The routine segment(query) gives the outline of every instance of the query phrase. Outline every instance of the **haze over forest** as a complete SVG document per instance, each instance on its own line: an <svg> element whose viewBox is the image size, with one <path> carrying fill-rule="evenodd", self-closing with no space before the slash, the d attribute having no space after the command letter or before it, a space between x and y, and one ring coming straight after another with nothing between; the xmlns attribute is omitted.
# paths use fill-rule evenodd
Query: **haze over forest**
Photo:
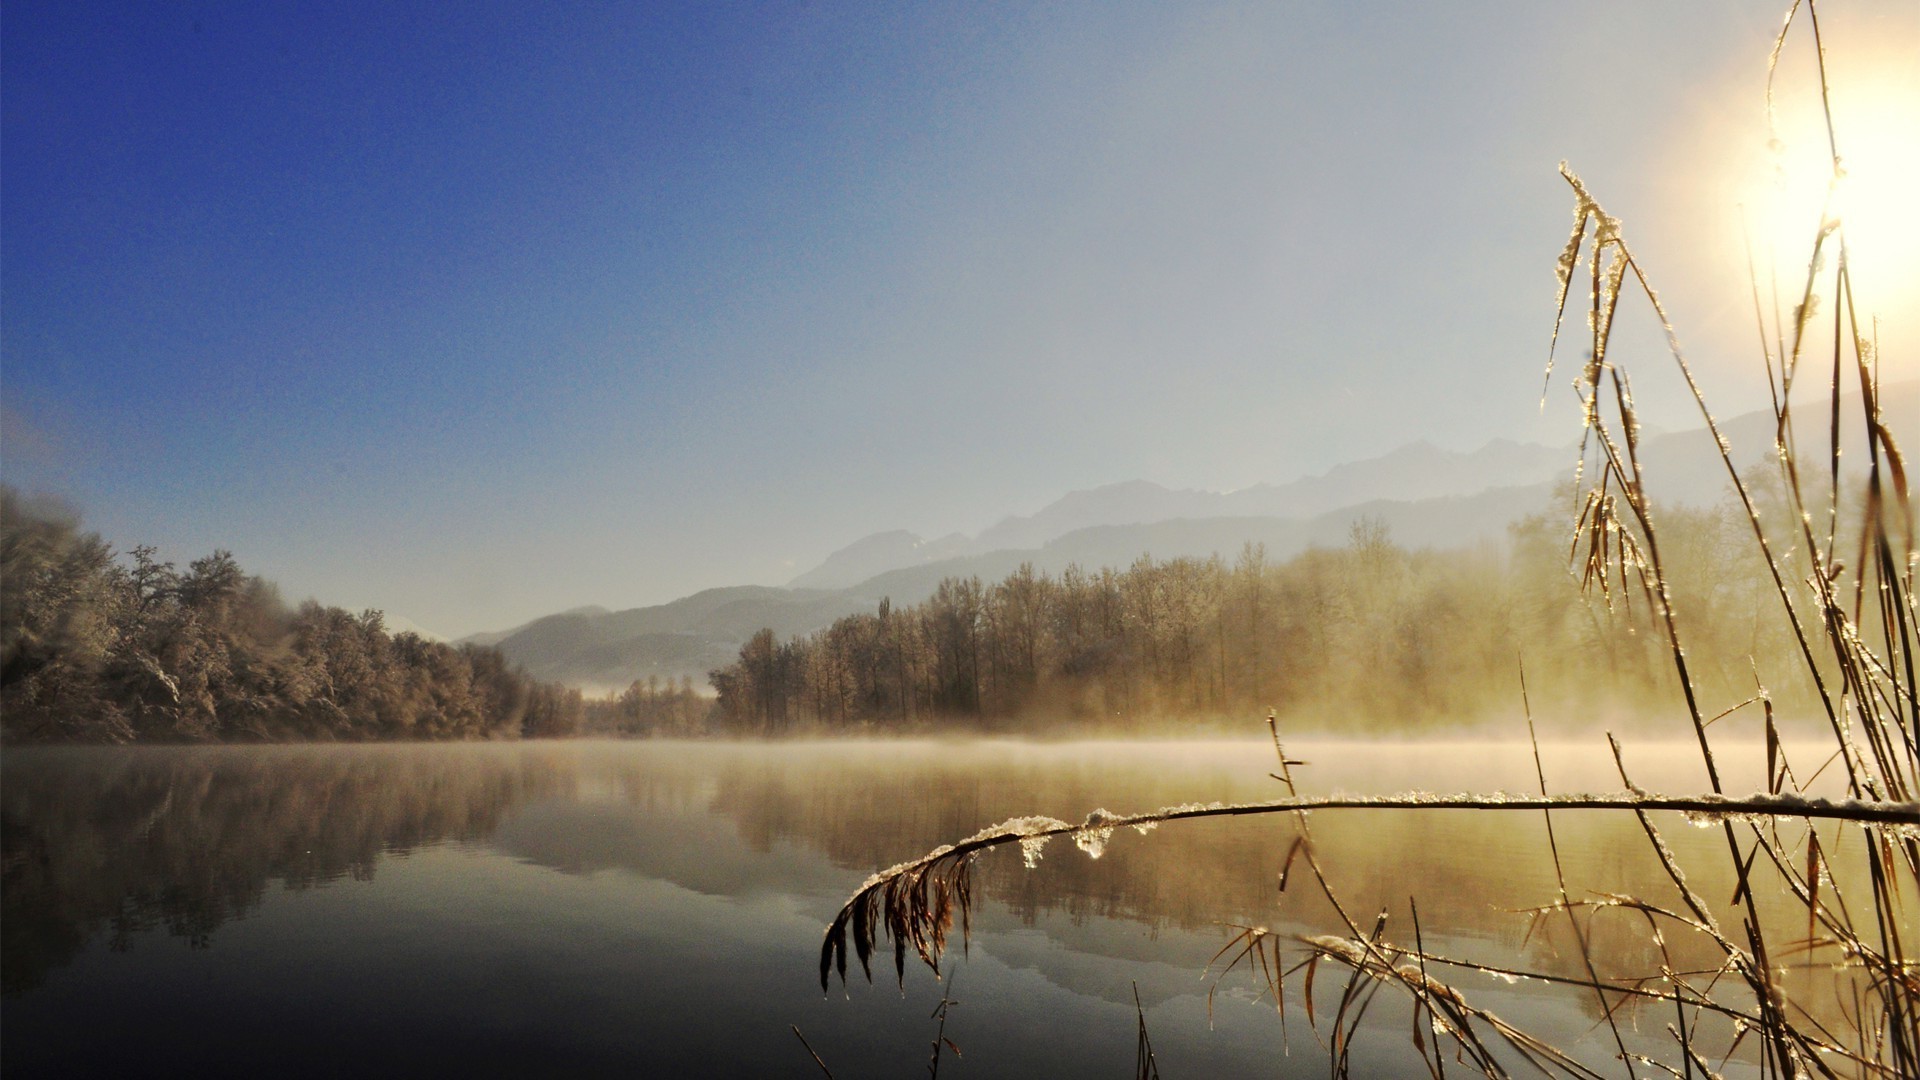
<svg viewBox="0 0 1920 1080"><path fill-rule="evenodd" d="M1418 445L1292 483L1217 495L1136 482L1068 495L1035 514L929 544L907 533L878 534L850 545L786 589L746 586L705 591L653 609L572 611L450 645L369 612L283 602L276 588L219 550L180 571L144 546L120 555L57 508L6 495L0 511L0 700L7 738L34 740L430 739L613 734L774 734L927 730L931 727L1029 733L1166 730L1279 708L1291 726L1349 734L1477 723L1512 710L1518 662L1534 656L1533 703L1596 717L1658 708L1677 692L1646 608L1616 610L1605 586L1576 591L1569 566L1565 451L1497 442L1467 456ZM1680 619L1704 657L1694 676L1699 691L1738 698L1757 664L1790 668L1795 639L1767 615L1775 603L1711 441L1698 431L1646 437ZM1793 543L1776 476L1753 452L1735 456L1780 551ZM1920 415L1920 382L1888 387L1880 406L1893 419ZM1721 432L1749 447L1770 441L1770 416L1731 417ZM1788 715L1811 708L1813 686L1801 679L1770 687Z"/></svg>
<svg viewBox="0 0 1920 1080"><path fill-rule="evenodd" d="M632 678L691 676L704 685L706 673L732 661L754 632L771 628L781 640L823 629L839 617L872 612L883 599L900 608L927 599L942 580L978 578L990 585L1028 566L1042 574L1127 568L1139 559L1218 558L1231 565L1247 544L1260 545L1269 560L1286 560L1311 548L1345 548L1356 523L1378 524L1396 545L1414 551L1506 551L1511 527L1537 517L1548 531L1572 528L1571 473L1577 450L1495 441L1468 455L1413 443L1374 459L1343 465L1325 474L1232 492L1172 491L1144 480L1067 494L1033 514L1007 517L971 537L958 534L927 540L903 530L875 534L849 544L781 589L761 586L712 589L661 606L613 612L599 606L552 614L522 626L463 640L495 646L539 676L594 690L623 688ZM1715 511L1729 498L1726 474L1702 428L1648 436L1649 488L1666 504ZM1771 417L1757 413L1722 419L1744 469L1757 466L1771 440ZM1891 386L1884 405L1897 434L1920 426L1920 382Z"/></svg>

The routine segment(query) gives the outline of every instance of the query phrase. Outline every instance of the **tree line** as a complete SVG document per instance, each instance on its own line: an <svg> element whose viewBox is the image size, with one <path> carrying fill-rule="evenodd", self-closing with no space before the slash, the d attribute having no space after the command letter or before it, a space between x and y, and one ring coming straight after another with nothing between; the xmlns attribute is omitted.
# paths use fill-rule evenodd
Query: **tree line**
<svg viewBox="0 0 1920 1080"><path fill-rule="evenodd" d="M577 690L532 679L493 648L429 641L414 633L389 633L380 611L351 612L310 601L289 608L271 583L245 572L228 552L218 551L180 570L139 546L120 559L97 534L82 532L71 514L0 489L0 730L9 740L106 742L517 738L576 734L588 729L595 713Z"/></svg>
<svg viewBox="0 0 1920 1080"><path fill-rule="evenodd" d="M1042 574L1028 565L996 583L949 577L924 602L844 617L817 632L783 641L765 629L746 642L734 663L710 673L712 698L686 680L639 682L599 700L528 676L492 647L452 645L387 630L380 612L283 602L275 588L219 551L180 570L141 547L121 557L67 513L0 488L0 735L26 741L372 740L917 731L937 727L1018 733L1132 729L1278 711L1292 723L1355 734L1469 722L1518 711L1523 664L1531 705L1609 719L1671 702L1677 688L1646 602L1622 581L1570 582L1569 537L1560 515L1540 515L1512 526L1509 543L1447 552L1404 548L1375 520L1356 523L1344 547L1312 549L1280 562L1250 544L1234 560L1142 557L1129 567ZM1729 705L1750 697L1795 649L1738 511L1671 508L1662 511L1663 545L1699 691ZM1805 675L1765 687L1787 709L1812 690Z"/></svg>
<svg viewBox="0 0 1920 1080"><path fill-rule="evenodd" d="M784 641L763 630L744 646L735 662L710 674L717 696L716 725L739 732L878 730L954 725L1004 732L1160 726L1218 717L1281 716L1321 730L1366 733L1467 722L1521 712L1523 667L1530 703L1609 720L1677 699L1663 640L1646 618L1647 604L1626 581L1570 581L1569 533L1560 514L1542 514L1512 526L1509 544L1448 551L1408 550L1375 519L1356 522L1344 547L1313 549L1279 562L1251 543L1234 560L1142 557L1127 568L1039 573L1028 564L999 582L951 577L924 603L848 616L815 633ZM1691 648L1700 692L1731 704L1755 694L1757 673L1795 654L1741 513L1730 506L1713 509L1665 508L1662 533L1676 584L1672 601ZM1791 677L1767 690L1777 702L1798 702L1812 687Z"/></svg>

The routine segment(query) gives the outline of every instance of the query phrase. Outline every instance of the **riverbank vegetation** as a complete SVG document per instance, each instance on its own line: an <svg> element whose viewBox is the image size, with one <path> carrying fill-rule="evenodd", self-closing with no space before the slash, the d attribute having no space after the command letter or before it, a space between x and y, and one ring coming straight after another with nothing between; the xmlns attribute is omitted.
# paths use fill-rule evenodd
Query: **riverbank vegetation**
<svg viewBox="0 0 1920 1080"><path fill-rule="evenodd" d="M1250 544L1234 560L1142 557L1127 569L1068 570L1055 578L1026 567L996 583L949 578L923 603L845 617L817 633L782 642L765 630L747 644L734 664L713 673L719 725L744 733L906 729L936 725L1021 733L1187 726L1211 716L1247 718L1277 707L1288 726L1342 734L1396 733L1470 724L1515 712L1515 658L1523 653L1593 657L1593 664L1533 671L1535 704L1607 720L1679 702L1679 686L1644 598L1614 589L1582 593L1570 577L1568 533L1559 516L1540 514L1513 526L1506 549L1410 550L1366 518L1352 526L1349 544L1276 562ZM1792 631L1771 617L1766 564L1750 550L1750 522L1733 498L1717 509L1661 508L1674 578L1673 609L1703 659L1692 677L1704 692L1733 702L1753 695L1753 662L1771 668L1799 653ZM1799 676L1768 688L1784 713L1815 713L1814 681ZM1770 533L1786 535L1791 512L1765 476L1750 478Z"/></svg>
<svg viewBox="0 0 1920 1080"><path fill-rule="evenodd" d="M390 633L377 610L356 614L310 601L290 608L271 584L244 571L228 552L216 552L179 570L142 546L120 559L97 534L83 532L71 513L0 490L0 730L9 741L156 742L508 738L573 734L585 727L587 708L579 691L531 679L492 648L432 642L410 632Z"/></svg>
<svg viewBox="0 0 1920 1080"><path fill-rule="evenodd" d="M1915 590L1915 519L1906 463L1878 406L1882 365L1872 321L1856 311L1843 222L1832 194L1844 180L1814 2L1790 9L1774 58L1799 27L1822 64L1818 88L1832 154L1832 183L1791 314L1761 325L1762 360L1776 420L1772 480L1786 513L1769 514L1765 489L1740 476L1665 310L1616 219L1563 164L1575 201L1575 225L1558 262L1560 323L1586 316L1586 355L1576 382L1587 433L1571 560L1588 593L1610 608L1636 610L1646 650L1662 659L1680 699L1663 711L1669 730L1696 743L1704 790L1675 799L1640 788L1620 741L1608 739L1623 793L1555 798L1536 757L1539 800L1413 792L1370 805L1407 812L1543 813L1558 899L1518 915L1528 940L1557 927L1559 965L1477 960L1424 938L1418 896L1373 912L1343 901L1342 849L1322 843L1321 821L1347 803L1303 797L1276 723L1273 741L1281 799L1251 805L1181 805L1139 815L1092 811L1078 824L1041 816L1017 817L872 876L829 924L819 959L822 984L846 975L850 952L866 972L886 941L901 979L910 953L937 971L955 919L968 935L974 859L991 848L1019 846L1029 858L1056 834L1097 856L1116 829L1228 816L1288 815L1293 833L1250 873L1323 896L1332 916L1318 927L1238 926L1213 961L1221 979L1243 971L1285 1019L1300 1002L1336 1076L1369 1075L1362 1030L1380 1018L1413 1035L1402 1073L1600 1077L1756 1075L1763 1078L1920 1077L1920 959L1915 958L1913 910L1920 901L1920 626ZM1634 394L1613 348L1617 315L1632 308L1651 316L1665 336L1669 360L1719 446L1745 529L1745 578L1765 600L1745 641L1693 613L1723 577L1685 554L1692 537L1647 496ZM1555 829L1571 813L1632 814L1667 880L1631 894L1567 878ZM1589 1001L1599 1020L1588 1032L1539 1030L1489 1005L1488 984L1526 979L1533 995ZM1563 677L1605 686L1619 673L1614 652L1531 638L1520 653L1559 668ZM1676 808L1725 843L1706 868L1734 881L1732 892L1705 889L1700 866L1683 866L1663 834ZM1802 687L1821 720L1823 746L1786 749L1775 706L1781 686ZM1865 498L1851 505L1838 496L1843 460L1864 462ZM1765 747L1762 770L1735 777L1727 750ZM1724 664L1745 665L1751 690L1728 697ZM1795 410L1809 383L1824 384L1829 404ZM1859 396L1849 435L1839 403L1845 387ZM1809 469L1798 450L1816 445L1823 457ZM1786 897L1784 912L1760 897Z"/></svg>
<svg viewBox="0 0 1920 1080"><path fill-rule="evenodd" d="M942 730L1044 735L1209 729L1223 717L1238 726L1276 706L1288 727L1350 736L1459 728L1511 713L1515 656L1556 650L1597 660L1590 668L1534 672L1536 705L1612 720L1674 704L1681 694L1648 605L1631 594L1574 588L1564 528L1545 513L1513 525L1507 546L1446 551L1408 549L1372 520L1357 522L1346 545L1275 562L1251 543L1234 559L1139 559L1129 568L1043 574L1026 567L998 582L949 578L925 601L842 618L819 632L785 641L763 630L710 679L717 698L683 680L645 679L602 699L528 677L493 647L448 644L389 629L379 613L283 602L275 588L220 551L179 570L140 547L121 558L60 507L0 494L0 701L6 739L21 741L242 741L856 734ZM1734 500L1716 509L1663 508L1677 619L1702 646L1693 679L1712 698L1737 701L1753 695L1753 665L1773 668L1799 651L1791 629L1768 617L1767 566L1748 551L1749 520ZM1769 533L1788 537L1792 510L1766 476L1748 478ZM1813 679L1790 678L1768 689L1784 715L1818 713Z"/></svg>

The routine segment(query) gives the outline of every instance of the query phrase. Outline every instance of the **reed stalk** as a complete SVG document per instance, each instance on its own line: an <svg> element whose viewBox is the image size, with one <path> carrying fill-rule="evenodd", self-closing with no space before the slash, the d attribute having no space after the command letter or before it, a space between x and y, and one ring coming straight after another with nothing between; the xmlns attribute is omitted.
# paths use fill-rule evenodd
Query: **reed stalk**
<svg viewBox="0 0 1920 1080"><path fill-rule="evenodd" d="M1465 973L1533 979L1592 995L1600 1006L1621 1075L1716 1076L1751 1037L1760 1077L1920 1077L1920 970L1912 912L1920 897L1920 620L1915 611L1915 511L1904 458L1879 410L1879 356L1855 309L1844 222L1824 212L1790 318L1768 324L1754 287L1762 360L1775 415L1773 457L1789 525L1771 532L1702 391L1665 308L1615 219L1564 163L1560 172L1574 194L1574 226L1558 260L1558 297L1546 378L1571 310L1584 309L1587 357L1576 380L1584 428L1570 558L1583 588L1610 610L1646 620L1665 646L1710 790L1682 795L1653 794L1633 784L1620 745L1609 736L1625 792L1550 794L1536 756L1537 794L1480 793L1302 797L1276 724L1268 718L1285 798L1259 803L1190 805L1125 816L1096 812L1077 825L1049 818L1017 818L873 876L850 898L827 928L819 963L823 988L855 957L870 980L872 954L887 939L901 980L909 951L937 973L955 917L967 937L973 861L989 849L1020 844L1030 858L1053 836L1103 844L1113 830L1216 817L1294 814L1300 830L1276 878L1281 892L1302 861L1339 922L1334 933L1285 935L1239 926L1208 967L1218 978L1244 968L1263 983L1285 1023L1289 980L1297 985L1310 1027L1325 1031L1333 1075L1351 1074L1353 1037L1383 989L1406 995L1413 1007L1412 1043L1431 1076L1445 1077L1449 1061L1482 1076L1507 1077L1522 1065L1551 1077L1610 1075L1476 1003L1444 977ZM1627 305L1648 307L1665 335L1666 351L1713 438L1800 663L1775 677L1808 679L1824 716L1826 765L1795 769L1763 683L1748 699L1715 712L1702 699L1691 669L1654 501L1648 496L1632 384L1611 349L1616 320ZM1413 903L1413 945L1389 937L1387 913L1357 919L1339 899L1311 833L1307 813L1348 810L1542 812L1556 872L1556 900L1529 917L1568 919L1582 963L1575 976L1462 960L1428 950ZM1553 816L1574 812L1633 813L1679 902L1606 895L1577 901L1561 868ZM1736 887L1730 903L1719 909L1693 887L1652 814L1676 811L1721 833ZM1591 920L1605 912L1638 921L1658 964L1631 977L1603 976L1592 955ZM1801 26L1816 54L1836 186L1842 174L1816 4L1795 0L1773 49L1769 75ZM1672 1007L1666 1055L1635 1051L1614 1017L1628 1000ZM1731 794L1715 751L1716 739L1765 741L1766 775L1752 779L1751 794ZM1789 956L1831 969L1836 1002L1804 1000L1780 977ZM1854 522L1842 511L1843 462L1863 461L1864 506ZM1805 921L1790 928L1765 919L1755 898L1764 890L1789 896ZM1810 424L1796 422L1795 388L1823 374L1827 399ZM1821 841L1813 821L1851 822L1866 838L1853 852ZM1719 958L1710 968L1681 967L1673 941L1684 934ZM1316 1008L1316 986L1333 970L1346 973L1330 1015ZM1850 390L1861 402L1857 436L1843 433L1842 398ZM1831 767L1843 796L1816 797L1811 786ZM1861 860L1854 877L1833 872L1841 858ZM1818 446L1826 463L1805 466L1804 446ZM1823 472L1824 490L1809 492L1808 469ZM1815 341L1828 342L1827 363L1814 366Z"/></svg>

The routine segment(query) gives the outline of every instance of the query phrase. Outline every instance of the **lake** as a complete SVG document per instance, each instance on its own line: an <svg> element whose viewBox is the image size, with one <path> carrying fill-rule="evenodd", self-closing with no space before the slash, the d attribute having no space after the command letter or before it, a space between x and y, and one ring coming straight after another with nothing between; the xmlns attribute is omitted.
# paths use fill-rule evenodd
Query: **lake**
<svg viewBox="0 0 1920 1080"><path fill-rule="evenodd" d="M1299 828L1290 814L1169 824L1145 836L1122 830L1097 860L1056 839L1029 870L1017 849L988 852L977 864L971 947L948 957L946 983L912 963L901 988L888 961L823 995L816 970L823 927L868 874L1017 814L1048 814L1076 822L1098 807L1121 813L1192 801L1272 799L1282 795L1266 733L1244 741L1023 744L1012 742L579 743L151 748L8 748L0 767L4 836L2 1060L7 1075L822 1075L791 1028L797 1027L837 1078L924 1075L943 993L952 995L944 1033L965 1055L940 1061L942 1076L1122 1077L1135 1067L1137 992L1163 1077L1326 1075L1327 1060L1292 985L1284 1024L1244 967L1217 981L1202 974L1239 925L1318 934L1338 926L1303 869L1281 894L1275 878ZM1410 896L1429 951L1572 975L1580 965L1560 914L1532 930L1524 909L1553 902L1557 888L1540 813L1361 811L1313 813L1314 841L1331 883L1357 918L1388 910L1387 937L1411 944ZM1524 744L1289 745L1302 791L1535 790L1532 756ZM1669 903L1674 894L1631 815L1559 811L1554 828L1574 896L1627 892ZM1457 982L1474 1000L1602 1065L1616 1052L1591 995L1466 973ZM1408 1038L1411 1010L1382 993L1356 1046L1356 1076L1422 1071ZM1701 894L1725 900L1731 890L1723 835L1656 814ZM1620 789L1599 737L1543 750L1555 792ZM1693 746L1649 744L1627 750L1636 781L1655 791L1705 788ZM1628 918L1598 918L1589 929L1602 969L1650 964L1644 933ZM1665 1058L1671 1008L1623 1010L1639 1049ZM1320 974L1322 1034L1346 973ZM1820 828L1835 853L1857 840L1838 825ZM1695 941L1672 940L1677 955L1713 965Z"/></svg>

